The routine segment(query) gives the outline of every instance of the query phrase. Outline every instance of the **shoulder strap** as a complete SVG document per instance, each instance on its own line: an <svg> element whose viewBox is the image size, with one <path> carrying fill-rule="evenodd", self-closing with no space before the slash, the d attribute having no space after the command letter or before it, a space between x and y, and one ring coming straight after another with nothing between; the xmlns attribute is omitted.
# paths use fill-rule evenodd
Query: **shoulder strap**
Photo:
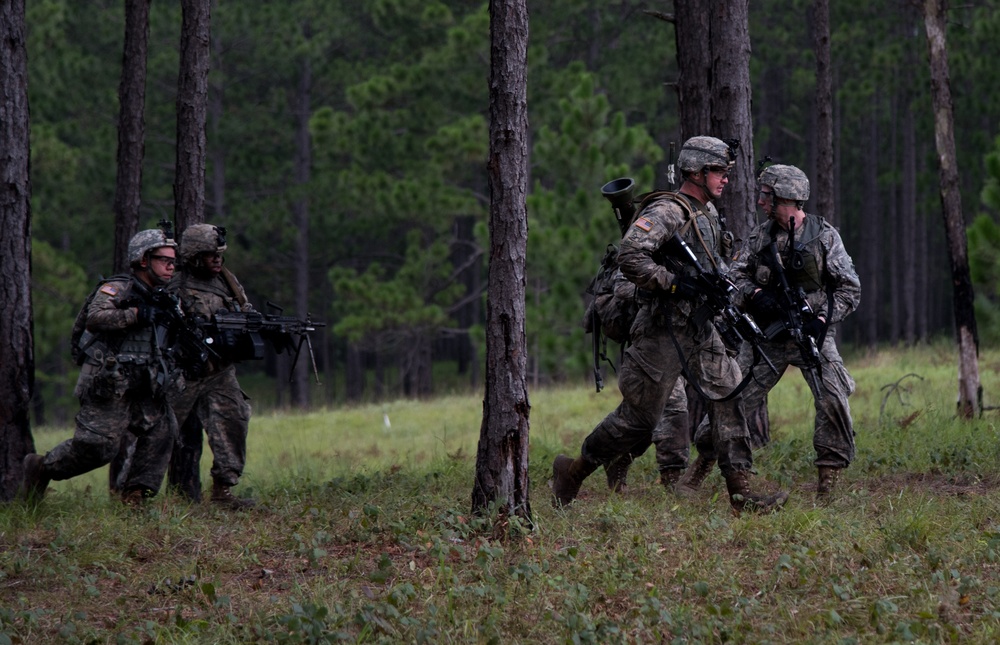
<svg viewBox="0 0 1000 645"><path fill-rule="evenodd" d="M247 304L248 301L244 291L232 273L227 268L223 267L221 273L232 292L234 297L238 304L242 307Z"/></svg>

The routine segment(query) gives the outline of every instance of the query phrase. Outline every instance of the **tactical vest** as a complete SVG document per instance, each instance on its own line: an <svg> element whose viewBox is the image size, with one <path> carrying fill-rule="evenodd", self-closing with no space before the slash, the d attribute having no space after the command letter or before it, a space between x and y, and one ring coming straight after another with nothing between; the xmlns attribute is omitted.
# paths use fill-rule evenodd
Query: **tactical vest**
<svg viewBox="0 0 1000 645"><path fill-rule="evenodd" d="M795 248L790 251L787 247L787 236L784 242L786 246L777 245L790 287L795 288L801 287L807 294L823 289L822 270L817 255L811 251L810 246L822 233L824 220L818 216L811 215L805 218L803 228L795 232ZM771 243L769 238L763 240L766 245L758 250L748 264L749 274L755 276L756 281L763 286L769 286L772 277L776 275L772 257L766 246ZM770 232L772 237L776 232L777 223L771 225Z"/></svg>
<svg viewBox="0 0 1000 645"><path fill-rule="evenodd" d="M685 222L677 232L692 250L701 265L708 270L718 267L721 258L725 258L732 251L732 237L730 233L722 231L717 213L713 213L714 207L710 204L702 206L694 203L684 193L667 191L656 191L643 196L637 214L656 199L668 199L680 207L685 214ZM660 257L656 260L663 262L673 272L693 276L696 271L690 264L682 259L667 257ZM729 249L725 249L728 241Z"/></svg>

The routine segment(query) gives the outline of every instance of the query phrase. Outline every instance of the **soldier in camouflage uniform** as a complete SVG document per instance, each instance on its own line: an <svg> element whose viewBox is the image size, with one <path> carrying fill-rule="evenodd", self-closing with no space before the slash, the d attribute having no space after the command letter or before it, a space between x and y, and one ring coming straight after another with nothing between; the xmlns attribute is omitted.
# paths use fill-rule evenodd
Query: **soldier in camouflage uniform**
<svg viewBox="0 0 1000 645"><path fill-rule="evenodd" d="M137 437L133 467L122 489L123 502L135 505L158 492L168 465L171 447L176 433L176 421L167 401L168 392L184 383L154 331L155 310L149 301L152 290L167 283L174 272L176 244L158 229L140 231L129 241L128 252L132 275L116 276L102 283L79 316L76 331L82 332L78 345L81 369L75 392L81 404L73 437L61 443L44 455L30 454L25 457L21 496L30 499L41 500L51 480L65 480L108 464L117 453L122 436L129 431Z"/></svg>
<svg viewBox="0 0 1000 645"><path fill-rule="evenodd" d="M718 266L725 255L718 214L711 202L722 195L734 157L729 146L717 138L700 136L685 141L677 158L684 180L678 194L664 194L646 200L623 239L618 258L622 273L642 290L642 306L631 329L631 346L625 351L618 381L623 400L585 439L579 458L558 455L554 461L552 486L556 505L565 505L574 500L585 478L601 465L607 465L620 455L623 447L650 439L685 363L708 395L717 400L726 397L738 386L742 374L710 320L694 316L706 300L693 268L682 260L670 243L676 232L691 247L704 267ZM734 510L769 511L781 506L787 498L787 493L763 494L752 490L750 478L752 459L749 434L739 394L727 401L708 401L713 442ZM665 473L676 481L682 471L677 467Z"/></svg>
<svg viewBox="0 0 1000 645"><path fill-rule="evenodd" d="M835 343L833 327L858 307L861 290L859 278L837 230L820 216L805 213L802 209L810 194L809 180L799 168L787 165L772 165L764 170L759 179L758 205L769 218L753 230L734 263L730 274L750 312L771 339L761 347L777 368L776 374L762 364L754 368L754 377L742 395L748 409L755 409L778 381L789 364L801 368L815 400L814 445L818 470L817 495L822 502L828 500L843 469L852 462L855 452L854 432L848 400L856 384L845 368ZM771 243L776 247L789 287L794 290L801 288L811 313L803 316L803 332L814 340L819 350L820 366L816 369L809 366L800 348L780 322L782 306L780 279L775 269ZM790 233L794 235L794 249L789 247Z"/></svg>
<svg viewBox="0 0 1000 645"><path fill-rule="evenodd" d="M188 379L186 390L170 399L180 425L184 426L190 415L194 414L204 427L214 459L210 473L213 481L211 501L237 510L255 505L252 500L234 496L231 491L243 473L246 459L246 442L251 409L248 400L237 381L235 364L223 360L210 360L203 378ZM208 224L197 224L188 227L182 234L179 250L180 268L167 289L178 296L185 315L210 320L216 311L247 311L252 309L244 290L231 272L224 268L222 254L226 250L225 229ZM202 450L201 433L182 432L173 459L191 459L196 469Z"/></svg>

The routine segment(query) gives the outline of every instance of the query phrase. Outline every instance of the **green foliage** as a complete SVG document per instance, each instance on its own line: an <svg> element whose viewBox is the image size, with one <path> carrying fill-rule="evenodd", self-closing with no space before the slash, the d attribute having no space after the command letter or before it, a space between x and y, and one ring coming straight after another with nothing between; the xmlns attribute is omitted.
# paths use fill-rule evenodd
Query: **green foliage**
<svg viewBox="0 0 1000 645"><path fill-rule="evenodd" d="M527 273L527 322L528 346L534 359L552 379L560 380L583 371L587 356L576 349L582 346L583 292L598 267L606 245L617 241L621 235L606 202L600 195L600 187L609 180L629 173L630 166L636 170L634 176L640 185L651 185L653 172L651 165L663 157L662 151L642 126L627 126L622 112L613 113L607 97L597 91L594 76L572 65L566 75L576 80L567 97L560 102L561 120L557 129L541 128L535 146L535 159L540 170L534 175L535 187L528 200L529 231Z"/></svg>
<svg viewBox="0 0 1000 645"><path fill-rule="evenodd" d="M213 5L205 218L230 229L228 263L260 305L266 298L290 307L294 303L300 233L308 240L308 309L327 318L331 365L343 364L344 345L369 323L439 340L451 333L458 304L479 295L454 286L460 264L486 247L490 39L488 3L477 0L364 0L360 2L246 0ZM582 372L590 357L579 326L582 292L606 245L618 235L598 188L607 179L632 174L640 192L656 187L667 143L678 138L674 26L645 13L649 3L635 1L553 0L531 6L528 85L530 160L527 328L534 371L543 382L560 381ZM31 110L33 243L47 243L93 281L110 270L124 11L122 3L40 0L27 3L29 87ZM898 193L902 114L913 115L917 145L917 221L928 228L929 266L946 267L942 234L933 215L938 203L923 27L918 8L904 2L885 8L856 0L830 4L838 132L839 225L849 249L855 250L866 226L885 226L886 203L874 210L861 189L871 171L878 177L880 194ZM814 76L809 0L763 0L750 7L755 150L804 167L811 164ZM950 8L948 32L962 194L975 194L998 173L983 156L996 145L1000 80L992 53L1000 28L1000 12L975 4ZM172 214L181 5L154 1L151 9L140 226L148 226ZM453 234L457 218L475 219L476 238L457 240ZM311 137L306 175L295 165L304 126ZM415 313L384 321L380 308L396 302L415 307ZM360 280L374 295L357 298L330 280ZM440 245L470 251L460 260L442 255ZM932 274L930 283L948 287L945 268ZM411 273L430 266L435 275L423 283ZM995 326L982 302L984 335ZM73 375L66 372L56 384L67 390ZM47 306L45 292L35 295L35 309ZM307 212L309 226L301 228L295 213ZM63 373L46 363L44 377ZM482 313L473 334L481 339ZM41 338L45 355L53 338Z"/></svg>
<svg viewBox="0 0 1000 645"><path fill-rule="evenodd" d="M390 279L382 265L372 264L361 274L350 269L331 269L330 280L338 297L338 305L342 310L335 332L347 337L353 342L382 349L396 351L416 336L431 335L439 328L449 323L448 305L462 295L463 287L451 281L451 269L448 260L448 246L440 241L435 241L425 248L421 245L422 232L415 230L407 234L408 244L404 263Z"/></svg>

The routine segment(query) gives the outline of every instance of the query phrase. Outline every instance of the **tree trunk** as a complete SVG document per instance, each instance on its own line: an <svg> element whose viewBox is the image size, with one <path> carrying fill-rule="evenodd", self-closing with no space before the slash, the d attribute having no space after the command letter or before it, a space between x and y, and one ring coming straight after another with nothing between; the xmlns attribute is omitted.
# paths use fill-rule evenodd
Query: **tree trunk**
<svg viewBox="0 0 1000 645"><path fill-rule="evenodd" d="M0 309L0 501L11 501L15 496L23 474L22 463L25 455L35 451L30 426L30 403L34 390L33 324L31 294L31 201L28 86L24 0L11 0L0 3L0 116L0 197L0 301L3 305Z"/></svg>
<svg viewBox="0 0 1000 645"><path fill-rule="evenodd" d="M144 116L146 73L148 51L150 0L137 0L125 3L125 29L122 73L119 88L120 109L118 130L117 173L114 202L115 226L115 248L113 272L119 274L127 272L129 268L127 253L128 242L138 230L141 196L145 127Z"/></svg>
<svg viewBox="0 0 1000 645"><path fill-rule="evenodd" d="M912 107L913 97L908 93L904 98L902 129L902 157L901 212L902 216L900 232L903 237L901 242L903 257L902 265L903 277L901 289L902 293L902 336L905 343L911 346L915 344L917 339L916 313L917 293L919 287L920 267L925 263L920 260L926 256L918 254L918 228L923 226L922 219L917 217L916 133Z"/></svg>
<svg viewBox="0 0 1000 645"><path fill-rule="evenodd" d="M749 67L751 51L748 16L749 0L731 0L712 4L711 36L710 41L712 66L709 87L711 99L710 129L702 133L724 139L734 139L739 142L736 162L730 174L730 181L716 205L728 228L740 240L744 240L756 223L754 156L751 105L751 88Z"/></svg>
<svg viewBox="0 0 1000 645"><path fill-rule="evenodd" d="M901 283L903 279L902 250L899 244L888 244L888 251L883 259L889 263L884 270L888 278L889 322L888 329L883 330L882 339L894 346L898 345L901 333ZM889 103L889 131L888 162L892 168L900 168L899 149L899 119L900 89L894 88ZM899 201L899 179L894 177L889 181L889 185L885 191L887 202L885 209L887 215L885 229L896 232L902 230Z"/></svg>
<svg viewBox="0 0 1000 645"><path fill-rule="evenodd" d="M815 100L816 122L816 171L813 178L813 197L816 213L836 225L834 182L833 103L829 4L829 0L813 0L814 31L813 35L816 60L816 87Z"/></svg>
<svg viewBox="0 0 1000 645"><path fill-rule="evenodd" d="M348 341L347 343L344 370L345 368L345 397L348 402L356 403L361 401L364 395L365 383L365 372L361 352L356 345Z"/></svg>
<svg viewBox="0 0 1000 645"><path fill-rule="evenodd" d="M705 3L692 0L675 0L675 37L678 68L678 107L682 142L694 136L711 134L711 103L712 61L710 19L712 14L705 10Z"/></svg>
<svg viewBox="0 0 1000 645"><path fill-rule="evenodd" d="M182 0L181 59L178 79L176 163L174 191L174 216L178 233L182 238L185 227L205 221L206 130L208 97L208 78L210 62L210 0ZM189 422L177 421L182 424L181 433L186 436L182 443L188 447L185 451L180 440L176 441L169 468L168 483L192 499L199 500L201 491L200 464L203 437L201 422L193 414Z"/></svg>
<svg viewBox="0 0 1000 645"><path fill-rule="evenodd" d="M498 504L501 517L517 516L528 523L532 522L529 498L528 458L530 409L526 379L525 295L526 288L525 267L527 236L526 202L528 157L527 140L527 64L528 20L526 0L493 0L490 4L491 68L489 84L490 108L490 149L488 167L490 194L490 256L487 295L486 346L486 384L472 500L472 512L484 515L493 504Z"/></svg>
<svg viewBox="0 0 1000 645"><path fill-rule="evenodd" d="M118 129L117 174L114 202L115 225L114 274L127 273L130 269L127 253L129 241L138 230L141 198L145 127L144 116L146 71L148 52L150 0L139 0L125 3L125 29L121 79L119 87L120 112ZM121 438L119 451L109 466L109 487L112 492L119 492L129 468L136 441L135 435L124 433Z"/></svg>
<svg viewBox="0 0 1000 645"><path fill-rule="evenodd" d="M881 295L882 277L879 260L883 251L880 241L881 216L878 181L878 159L883 146L879 139L877 101L873 94L869 116L867 144L869 166L864 174L865 179L862 188L869 217L864 228L865 234L861 236L861 255L859 263L859 275L865 290L866 300L869 304L860 311L862 322L862 335L860 340L870 348L876 348L878 340L878 325L882 306Z"/></svg>
<svg viewBox="0 0 1000 645"><path fill-rule="evenodd" d="M752 187L756 185L753 142L749 64L751 49L749 35L748 0L713 4L708 12L704 4L690 0L675 0L675 35L679 75L677 83L682 142L693 136L704 135L737 139L740 144L730 182L719 204L720 214L726 215L727 228L733 232L739 243L756 223L756 207ZM758 409L747 411L748 426L755 446L765 445L769 439L769 421L765 397ZM689 431L692 438L706 411L705 403L693 388L688 385Z"/></svg>
<svg viewBox="0 0 1000 645"><path fill-rule="evenodd" d="M959 377L958 410L959 416L966 419L977 417L982 413L982 391L978 368L978 336L973 304L974 296L968 261L966 236L959 189L959 177L955 144L953 107L950 89L950 77L946 36L946 0L924 0L925 26L929 48L932 100L934 110L935 140L939 163L941 201L950 260L953 289L953 305L959 353Z"/></svg>
<svg viewBox="0 0 1000 645"><path fill-rule="evenodd" d="M293 217L296 230L295 253L294 259L295 283L294 287L296 315L305 318L309 308L309 235L310 213L307 187L310 181L312 157L309 124L312 109L311 104L312 69L309 57L304 55L296 98L295 114L297 123L294 166L295 184L301 189L292 205ZM291 369L290 402L292 406L304 409L309 407L310 399L309 381L311 362L307 348L304 343L300 354ZM304 37L308 41L311 27L306 22L302 27Z"/></svg>
<svg viewBox="0 0 1000 645"><path fill-rule="evenodd" d="M177 120L176 163L174 193L175 222L180 234L190 225L204 222L208 77L210 62L210 0L182 0L182 23L180 47L181 53L177 97Z"/></svg>

